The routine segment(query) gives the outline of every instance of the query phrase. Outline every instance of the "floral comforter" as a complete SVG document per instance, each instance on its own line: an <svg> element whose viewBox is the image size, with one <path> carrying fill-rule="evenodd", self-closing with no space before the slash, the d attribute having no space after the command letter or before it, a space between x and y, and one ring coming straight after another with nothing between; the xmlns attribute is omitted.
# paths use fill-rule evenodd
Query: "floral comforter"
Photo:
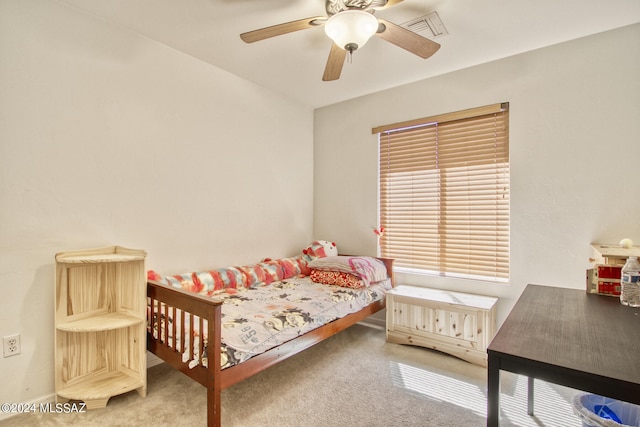
<svg viewBox="0 0 640 427"><path fill-rule="evenodd" d="M288 279L248 289L240 289L217 295L223 298L222 313L222 329L221 364L222 368L233 366L336 319L358 311L373 302L384 298L385 292L391 288L390 279L375 283L368 287L355 289L312 282L309 277ZM191 367L201 364L206 365L206 350L201 358L195 351L193 360L189 360L190 351L185 351L182 361L189 362ZM192 332L194 349L198 348L201 333L197 330ZM177 330L191 329L181 325L177 325ZM171 322L180 320L181 316L176 316ZM187 349L189 337L185 337L185 345ZM153 332L157 338L157 324Z"/></svg>

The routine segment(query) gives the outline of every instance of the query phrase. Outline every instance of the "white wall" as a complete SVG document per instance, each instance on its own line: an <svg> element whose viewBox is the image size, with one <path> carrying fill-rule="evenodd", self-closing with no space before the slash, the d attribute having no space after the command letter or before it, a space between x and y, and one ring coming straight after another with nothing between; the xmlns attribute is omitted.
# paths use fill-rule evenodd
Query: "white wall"
<svg viewBox="0 0 640 427"><path fill-rule="evenodd" d="M503 318L527 282L582 288L590 241L613 242L628 236L640 243L640 198L621 200L620 189L637 184L640 153L640 25L630 27L476 67L325 108L313 113L297 104L183 54L49 0L1 0L0 5L0 337L18 332L22 337L22 355L0 359L0 402L26 402L53 394L53 316L54 254L59 251L119 244L149 251L147 266L162 272L184 271L295 254L315 236L340 242L342 252L375 254L377 150L372 126L503 101L511 102L512 222L512 281L506 286L401 276L400 281L472 291L502 296L500 311Z"/></svg>
<svg viewBox="0 0 640 427"><path fill-rule="evenodd" d="M344 252L376 254L377 242L372 230L377 224L377 138L370 130L376 126L506 101L510 103L511 220L511 279L509 285L421 276L399 275L400 282L503 297L498 307L500 323L528 283L583 289L591 242L614 243L627 236L640 245L640 58L640 24L623 28L478 66L316 110L314 123L315 201L315 233L340 242Z"/></svg>
<svg viewBox="0 0 640 427"><path fill-rule="evenodd" d="M58 251L116 245L147 249L147 267L168 273L257 261L262 258L295 255L312 240L313 112L278 95L148 39L83 14L52 0L1 0L0 5L0 336L21 333L22 355L0 359L0 402L28 402L54 393L53 354L54 256Z"/></svg>

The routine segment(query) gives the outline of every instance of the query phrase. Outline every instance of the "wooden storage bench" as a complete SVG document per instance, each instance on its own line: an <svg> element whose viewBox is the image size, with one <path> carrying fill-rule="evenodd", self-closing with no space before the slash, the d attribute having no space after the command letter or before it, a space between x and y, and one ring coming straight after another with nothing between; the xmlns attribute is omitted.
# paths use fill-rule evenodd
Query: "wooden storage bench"
<svg viewBox="0 0 640 427"><path fill-rule="evenodd" d="M487 366L487 348L496 331L496 307L497 298L414 286L401 285L387 292L386 336L388 342L420 346L444 352L478 365Z"/></svg>

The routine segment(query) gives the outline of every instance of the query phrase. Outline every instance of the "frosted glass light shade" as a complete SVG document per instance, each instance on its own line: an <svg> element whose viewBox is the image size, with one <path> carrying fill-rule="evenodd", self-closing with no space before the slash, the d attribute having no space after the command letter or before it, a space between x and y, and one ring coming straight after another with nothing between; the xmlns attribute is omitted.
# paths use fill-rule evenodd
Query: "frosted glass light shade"
<svg viewBox="0 0 640 427"><path fill-rule="evenodd" d="M331 16L325 24L325 32L338 46L346 50L351 51L355 50L361 47L377 32L378 26L378 21L371 13L360 10L346 10Z"/></svg>

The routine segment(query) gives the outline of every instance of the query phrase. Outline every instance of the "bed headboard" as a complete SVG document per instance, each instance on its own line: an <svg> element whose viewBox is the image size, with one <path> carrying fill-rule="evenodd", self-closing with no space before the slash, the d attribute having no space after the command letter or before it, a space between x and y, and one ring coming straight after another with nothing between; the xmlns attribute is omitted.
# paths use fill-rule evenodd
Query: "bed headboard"
<svg viewBox="0 0 640 427"><path fill-rule="evenodd" d="M388 274L391 281L392 286L396 287L395 286L395 281L394 277L393 268L394 259L391 258L387 258L375 257L384 263L387 269Z"/></svg>

